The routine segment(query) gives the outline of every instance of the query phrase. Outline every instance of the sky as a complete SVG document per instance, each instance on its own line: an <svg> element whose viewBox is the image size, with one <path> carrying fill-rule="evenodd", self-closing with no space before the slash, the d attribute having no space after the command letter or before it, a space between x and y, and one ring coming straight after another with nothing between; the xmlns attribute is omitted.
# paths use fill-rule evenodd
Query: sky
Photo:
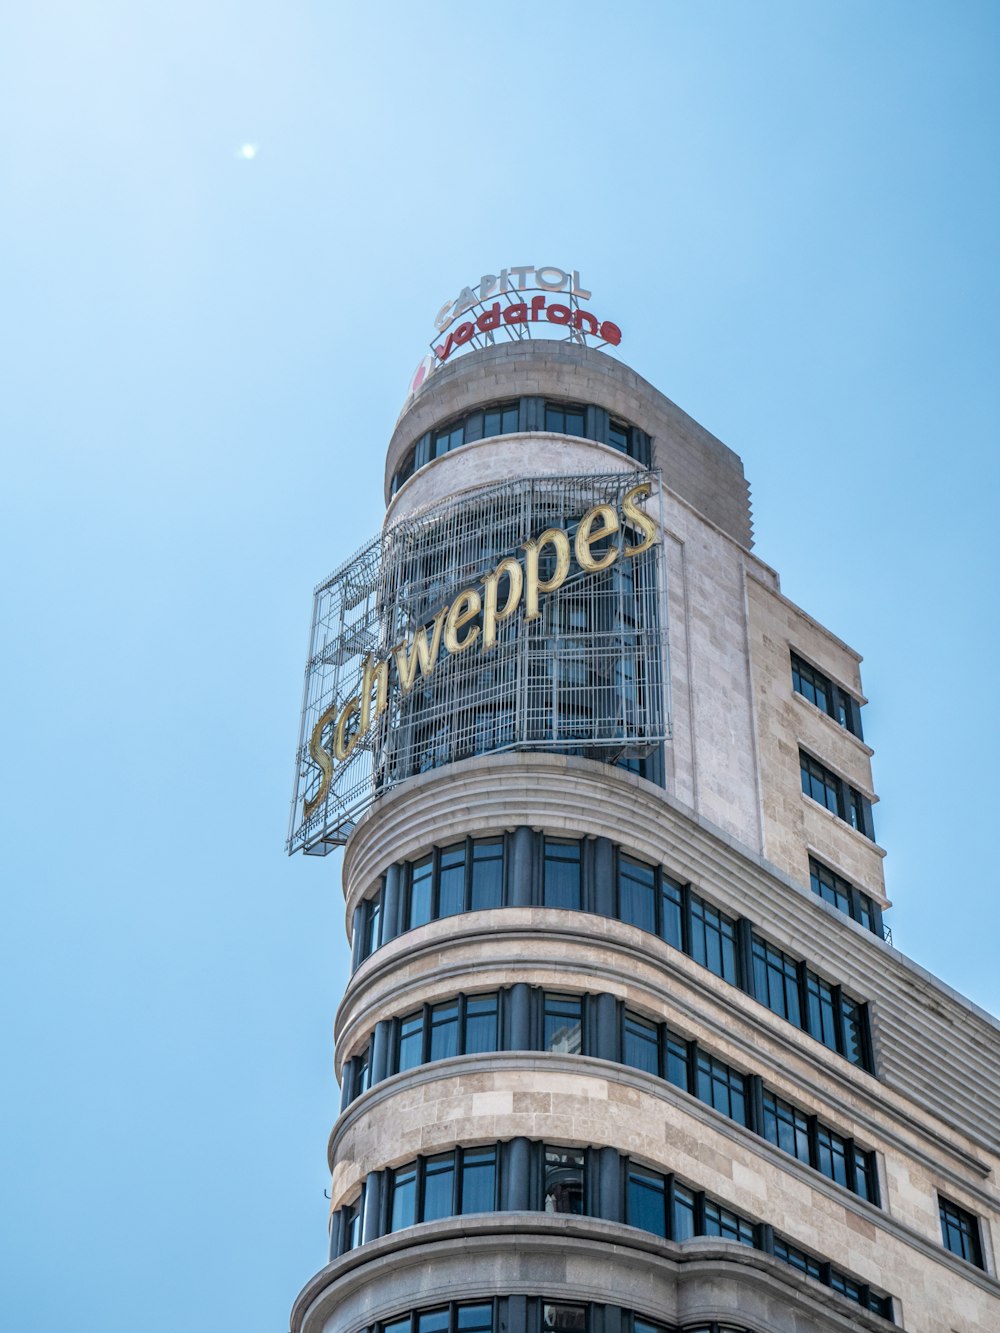
<svg viewBox="0 0 1000 1333"><path fill-rule="evenodd" d="M4 1045L0 1130L7 1155L0 1253L0 1326L28 1333L71 1325L76 1333L285 1332L293 1297L326 1259L326 1140L337 1110L331 1023L348 974L339 857L287 859L284 849L313 586L379 528L385 446L440 306L482 273L522 263L572 266L624 333L620 356L741 455L753 490L758 555L781 572L783 592L861 652L894 941L901 950L987 1009L1000 1008L995 870L997 377L1000 8L991 3L687 0L416 5L183 0L167 5L41 0L6 8L0 45L0 542L4 929L0 934Z"/></svg>

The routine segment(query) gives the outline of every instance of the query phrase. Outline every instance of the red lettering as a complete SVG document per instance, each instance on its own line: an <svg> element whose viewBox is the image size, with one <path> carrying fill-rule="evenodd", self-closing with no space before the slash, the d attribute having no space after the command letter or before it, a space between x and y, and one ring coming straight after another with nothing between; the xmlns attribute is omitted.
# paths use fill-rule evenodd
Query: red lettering
<svg viewBox="0 0 1000 1333"><path fill-rule="evenodd" d="M451 352L454 341L454 335L449 332L445 344L436 348L436 354L441 361L445 361Z"/></svg>
<svg viewBox="0 0 1000 1333"><path fill-rule="evenodd" d="M456 345L461 345L470 340L475 332L475 328L473 324L469 322L464 322L454 331L454 340Z"/></svg>
<svg viewBox="0 0 1000 1333"><path fill-rule="evenodd" d="M484 311L478 318L476 322L477 328L484 333L500 326L500 304L495 302L489 311Z"/></svg>
<svg viewBox="0 0 1000 1333"><path fill-rule="evenodd" d="M546 316L549 321L564 325L569 323L571 316L571 312L569 308L560 304L554 304L546 308Z"/></svg>
<svg viewBox="0 0 1000 1333"><path fill-rule="evenodd" d="M610 321L605 321L600 325L599 336L610 345L616 346L620 344L622 336L620 328Z"/></svg>
<svg viewBox="0 0 1000 1333"><path fill-rule="evenodd" d="M504 322L510 324L528 322L527 306L524 302L513 304L505 309L503 313L503 318Z"/></svg>
<svg viewBox="0 0 1000 1333"><path fill-rule="evenodd" d="M589 326L586 332L596 337L598 334L598 322L595 316L590 312L585 310L577 309L573 315L573 324L576 329L582 330L584 320L589 321Z"/></svg>
<svg viewBox="0 0 1000 1333"><path fill-rule="evenodd" d="M531 320L535 322L538 318L538 313L541 308L544 308L545 302L545 297L541 295L537 295L531 299Z"/></svg>

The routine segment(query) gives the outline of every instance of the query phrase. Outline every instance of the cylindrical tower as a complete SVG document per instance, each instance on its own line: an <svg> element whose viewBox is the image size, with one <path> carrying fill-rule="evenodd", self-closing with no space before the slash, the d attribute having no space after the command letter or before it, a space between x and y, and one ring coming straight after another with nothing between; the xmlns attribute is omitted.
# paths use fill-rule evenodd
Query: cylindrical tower
<svg viewBox="0 0 1000 1333"><path fill-rule="evenodd" d="M331 1261L305 1288L294 1307L291 1333L569 1333L879 1329L899 1319L913 1231L934 1229L900 1184L904 1160L934 1138L933 1129L899 1128L916 1075L904 1048L909 1017L892 998L907 982L882 936L883 885L855 654L781 596L776 575L753 556L748 491L738 457L610 355L576 344L526 340L474 350L438 369L404 408L388 446L380 572L361 589L361 553L318 618L310 669L333 671L354 651L356 674L329 678L303 732L298 813L346 838L343 879L353 972L336 1019L336 1062L343 1102L331 1136ZM974 1133L961 1122L948 1189L968 1206ZM930 1078L923 1101L948 1099ZM322 832L298 844L325 851Z"/></svg>

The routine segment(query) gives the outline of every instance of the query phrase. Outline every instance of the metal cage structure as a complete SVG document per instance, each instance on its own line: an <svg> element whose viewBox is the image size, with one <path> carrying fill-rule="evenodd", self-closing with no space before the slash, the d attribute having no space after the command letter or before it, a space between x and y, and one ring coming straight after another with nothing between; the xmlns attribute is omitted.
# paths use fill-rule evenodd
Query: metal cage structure
<svg viewBox="0 0 1000 1333"><path fill-rule="evenodd" d="M323 855L344 843L358 820L381 795L415 774L472 756L511 750L549 749L613 763L648 756L669 736L669 657L657 470L512 480L463 493L390 525L316 589L287 850ZM644 509L653 518L658 539L638 556L627 553L638 541L626 521L594 548L596 555L618 552L607 568L595 572L573 567L559 586L541 593L537 618L525 619L522 608L496 625L496 644L451 653L441 640L440 621L462 590L480 589L503 560L514 559L523 571L526 544L547 529L562 530L572 544L582 516L596 504L621 509L628 492L645 483L651 487ZM409 690L386 668L386 689L381 712L371 704L372 669L401 659L414 668ZM331 753L338 715L346 709L339 740L347 754L325 778L310 743ZM541 556L540 576L551 581L553 554ZM431 670L412 661L420 638ZM482 611L463 631L474 638L482 628ZM501 606L509 593L509 573L498 586Z"/></svg>

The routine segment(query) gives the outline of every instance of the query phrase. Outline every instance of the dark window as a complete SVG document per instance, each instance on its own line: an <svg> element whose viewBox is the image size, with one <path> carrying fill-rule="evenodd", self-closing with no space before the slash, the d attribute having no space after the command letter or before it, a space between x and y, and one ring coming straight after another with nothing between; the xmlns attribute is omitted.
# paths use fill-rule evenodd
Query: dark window
<svg viewBox="0 0 1000 1333"><path fill-rule="evenodd" d="M501 906L503 898L503 839L474 840L472 845L471 890L470 910L484 910Z"/></svg>
<svg viewBox="0 0 1000 1333"><path fill-rule="evenodd" d="M667 1192L665 1179L662 1175L631 1166L628 1177L627 1204L627 1218L628 1224L662 1237L667 1238Z"/></svg>
<svg viewBox="0 0 1000 1333"><path fill-rule="evenodd" d="M448 1153L424 1159L424 1170L423 1194L421 1212L421 1221L432 1221L452 1216L456 1213L454 1188L455 1166L454 1153Z"/></svg>
<svg viewBox="0 0 1000 1333"><path fill-rule="evenodd" d="M462 1214L493 1211L496 1206L496 1148L467 1150L463 1153L462 1181L460 1209Z"/></svg>
<svg viewBox="0 0 1000 1333"><path fill-rule="evenodd" d="M543 1007L543 1050L565 1054L576 1054L582 1050L582 1018L583 1010L582 999L576 997L545 993Z"/></svg>
<svg viewBox="0 0 1000 1333"><path fill-rule="evenodd" d="M542 1307L542 1333L586 1333L588 1325L587 1307L583 1305L545 1302Z"/></svg>
<svg viewBox="0 0 1000 1333"><path fill-rule="evenodd" d="M582 1215L585 1211L584 1188L584 1168L585 1158L583 1153L546 1148L544 1156L543 1208L545 1212Z"/></svg>
<svg viewBox="0 0 1000 1333"><path fill-rule="evenodd" d="M621 920L652 933L656 933L656 895L658 872L654 867L625 856L619 856L619 914Z"/></svg>
<svg viewBox="0 0 1000 1333"><path fill-rule="evenodd" d="M832 1050L836 1051L838 1046L837 1000L834 988L809 970L806 974L807 1006L807 1026L811 1035Z"/></svg>
<svg viewBox="0 0 1000 1333"><path fill-rule="evenodd" d="M609 423L607 444L623 453L631 453L631 429L626 423L612 419Z"/></svg>
<svg viewBox="0 0 1000 1333"><path fill-rule="evenodd" d="M438 905L437 916L443 917L464 912L465 905L466 844L464 842L441 849L438 876Z"/></svg>
<svg viewBox="0 0 1000 1333"><path fill-rule="evenodd" d="M424 1018L423 1011L401 1018L399 1025L396 1070L400 1072L416 1067L423 1062L423 1046Z"/></svg>
<svg viewBox="0 0 1000 1333"><path fill-rule="evenodd" d="M423 858L410 866L408 927L412 929L431 920L433 912L432 890L433 882L433 855Z"/></svg>
<svg viewBox="0 0 1000 1333"><path fill-rule="evenodd" d="M764 1118L763 1137L806 1164L811 1164L808 1117L790 1104L765 1091L763 1098Z"/></svg>
<svg viewBox="0 0 1000 1333"><path fill-rule="evenodd" d="M746 1084L745 1077L709 1055L699 1051L697 1061L697 1071L696 1094L701 1101L705 1102L740 1124L746 1124Z"/></svg>
<svg viewBox="0 0 1000 1333"><path fill-rule="evenodd" d="M836 721L845 729L858 737L862 738L860 707L859 701L793 652L791 656L792 677L794 690L810 701Z"/></svg>
<svg viewBox="0 0 1000 1333"><path fill-rule="evenodd" d="M626 1010L623 1019L623 1063L655 1075L659 1075L659 1033L657 1025L648 1021Z"/></svg>
<svg viewBox="0 0 1000 1333"><path fill-rule="evenodd" d="M877 1175L873 1154L858 1148L855 1144L853 1161L854 1179L853 1188L855 1193L875 1204L879 1203L877 1180Z"/></svg>
<svg viewBox="0 0 1000 1333"><path fill-rule="evenodd" d="M800 751L800 763L802 787L803 792L836 814L842 814L842 805L840 792L841 782L835 775L805 753Z"/></svg>
<svg viewBox="0 0 1000 1333"><path fill-rule="evenodd" d="M669 1082L685 1090L689 1090L689 1065L687 1047L687 1043L669 1033L667 1039L667 1062L666 1077Z"/></svg>
<svg viewBox="0 0 1000 1333"><path fill-rule="evenodd" d="M820 1281L823 1281L823 1269L819 1261L797 1247L791 1245L776 1236L774 1243L774 1253L777 1258L806 1275Z"/></svg>
<svg viewBox="0 0 1000 1333"><path fill-rule="evenodd" d="M414 1224L416 1220L417 1186L417 1167L415 1162L392 1172L391 1218L390 1231L396 1231Z"/></svg>
<svg viewBox="0 0 1000 1333"><path fill-rule="evenodd" d="M547 907L582 910L582 900L581 843L545 838L544 846L543 904Z"/></svg>
<svg viewBox="0 0 1000 1333"><path fill-rule="evenodd" d="M752 1247L755 1243L754 1228L752 1224L712 1200L706 1199L704 1205L704 1234L734 1241Z"/></svg>
<svg viewBox="0 0 1000 1333"><path fill-rule="evenodd" d="M579 436L585 436L586 408L580 405L547 402L545 406L545 430L547 431Z"/></svg>
<svg viewBox="0 0 1000 1333"><path fill-rule="evenodd" d="M683 949L683 891L681 886L665 876L661 876L661 910L660 935L669 944L678 949Z"/></svg>
<svg viewBox="0 0 1000 1333"><path fill-rule="evenodd" d="M811 856L809 862L811 887L813 892L842 912L856 920L872 933L881 934L876 907L871 898Z"/></svg>
<svg viewBox="0 0 1000 1333"><path fill-rule="evenodd" d="M493 1310L492 1302L473 1305L459 1306L456 1311L457 1317L455 1325L456 1333L491 1333L494 1327Z"/></svg>
<svg viewBox="0 0 1000 1333"><path fill-rule="evenodd" d="M867 1024L864 1006L842 994L841 999L841 1013L843 1036L843 1054L853 1064L866 1070L872 1068L866 1042Z"/></svg>
<svg viewBox="0 0 1000 1333"><path fill-rule="evenodd" d="M695 1197L693 1191L675 1183L671 1193L671 1239L679 1242L689 1238L695 1234Z"/></svg>
<svg viewBox="0 0 1000 1333"><path fill-rule="evenodd" d="M797 1026L801 1026L798 984L798 971L796 962L774 946L754 935L752 941L752 948L755 997L773 1011Z"/></svg>
<svg viewBox="0 0 1000 1333"><path fill-rule="evenodd" d="M429 1061L436 1061L457 1055L459 1051L459 1004L457 1000L431 1007L429 1017L430 1026Z"/></svg>
<svg viewBox="0 0 1000 1333"><path fill-rule="evenodd" d="M499 1022L499 1000L497 994L468 997L466 1005L464 1053L469 1054L490 1052L498 1050Z"/></svg>
<svg viewBox="0 0 1000 1333"><path fill-rule="evenodd" d="M803 793L815 800L871 840L875 838L871 805L867 798L832 771L804 751L800 751L800 774Z"/></svg>
<svg viewBox="0 0 1000 1333"><path fill-rule="evenodd" d="M361 1243L362 1231L361 1224L363 1213L363 1204L364 1196L363 1192L353 1204L346 1206L345 1213L343 1246L345 1253L355 1248Z"/></svg>
<svg viewBox="0 0 1000 1333"><path fill-rule="evenodd" d="M735 950L735 922L693 893L690 897L691 956L702 965L732 984L736 984L737 978Z"/></svg>
<svg viewBox="0 0 1000 1333"><path fill-rule="evenodd" d="M817 1170L840 1185L848 1187L848 1142L825 1126L817 1126L816 1134L817 1146Z"/></svg>
<svg viewBox="0 0 1000 1333"><path fill-rule="evenodd" d="M980 1268L984 1268L978 1219L971 1213L939 1195L939 1209L943 1243L948 1250Z"/></svg>

